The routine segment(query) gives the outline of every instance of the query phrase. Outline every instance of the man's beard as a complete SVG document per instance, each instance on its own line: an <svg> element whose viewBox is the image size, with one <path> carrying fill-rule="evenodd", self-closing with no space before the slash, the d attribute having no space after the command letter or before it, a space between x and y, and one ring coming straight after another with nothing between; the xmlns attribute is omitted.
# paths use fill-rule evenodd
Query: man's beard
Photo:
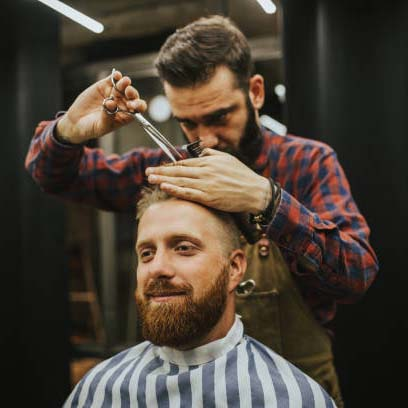
<svg viewBox="0 0 408 408"><path fill-rule="evenodd" d="M159 346L167 346L182 349L197 343L207 335L220 319L225 309L227 296L228 274L229 267L225 266L213 284L201 297L195 300L192 286L187 284L175 286L165 279L160 278L150 282L144 289L144 293L157 296L173 293L185 293L169 302L155 303L148 299L136 289L136 300L138 311L142 321L142 333L144 338Z"/></svg>
<svg viewBox="0 0 408 408"><path fill-rule="evenodd" d="M247 121L242 135L241 136L238 149L230 147L222 150L232 155L239 159L243 163L249 167L253 168L256 160L262 148L262 136L260 128L256 120L255 110L248 95L246 97L246 104L248 115Z"/></svg>
<svg viewBox="0 0 408 408"><path fill-rule="evenodd" d="M254 168L255 161L259 155L262 148L262 135L261 130L256 120L255 110L248 95L246 95L246 106L248 114L247 120L243 131L240 137L238 148L230 146L223 149L218 149L235 157L250 168ZM185 140L189 143L188 139L184 132L182 132Z"/></svg>

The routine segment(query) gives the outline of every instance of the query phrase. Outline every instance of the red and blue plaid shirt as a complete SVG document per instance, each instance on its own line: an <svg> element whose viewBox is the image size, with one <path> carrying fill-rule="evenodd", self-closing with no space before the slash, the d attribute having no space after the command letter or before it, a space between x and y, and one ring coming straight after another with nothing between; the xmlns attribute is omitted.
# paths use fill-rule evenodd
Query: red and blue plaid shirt
<svg viewBox="0 0 408 408"><path fill-rule="evenodd" d="M347 179L332 148L323 143L290 135L282 136L263 129L264 140L261 152L255 163L255 171L280 183L282 190L281 200L274 217L267 230L269 238L278 245L302 292L304 298L319 322L324 324L332 320L336 311L336 303L352 303L365 293L377 274L378 266L375 254L369 243L369 228L352 197ZM53 134L56 121L39 123L26 158L26 168L42 190L61 198L111 211L134 212L141 188L146 184L145 169L168 161L160 149L137 148L123 155L105 155L102 149L58 143Z"/></svg>

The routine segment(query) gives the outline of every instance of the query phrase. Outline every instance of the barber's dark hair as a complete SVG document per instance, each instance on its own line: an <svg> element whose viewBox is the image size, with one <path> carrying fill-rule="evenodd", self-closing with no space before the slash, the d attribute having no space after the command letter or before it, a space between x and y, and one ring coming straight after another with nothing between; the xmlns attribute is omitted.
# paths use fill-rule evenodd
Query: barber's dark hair
<svg viewBox="0 0 408 408"><path fill-rule="evenodd" d="M249 45L245 36L229 18L217 16L203 17L179 29L168 38L161 48L155 63L160 79L176 87L190 87L208 82L218 66L226 66L234 73L237 81L237 86L244 89L248 89L249 79L253 72L253 64Z"/></svg>

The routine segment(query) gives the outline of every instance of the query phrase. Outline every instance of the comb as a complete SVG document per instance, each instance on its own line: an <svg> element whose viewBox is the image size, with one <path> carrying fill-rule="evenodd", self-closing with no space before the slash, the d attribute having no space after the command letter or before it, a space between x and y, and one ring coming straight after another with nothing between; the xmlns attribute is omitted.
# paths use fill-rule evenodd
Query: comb
<svg viewBox="0 0 408 408"><path fill-rule="evenodd" d="M193 158L199 157L203 150L200 145L200 140L197 140L197 141L187 144L183 145L182 148L188 152L191 157L195 157Z"/></svg>

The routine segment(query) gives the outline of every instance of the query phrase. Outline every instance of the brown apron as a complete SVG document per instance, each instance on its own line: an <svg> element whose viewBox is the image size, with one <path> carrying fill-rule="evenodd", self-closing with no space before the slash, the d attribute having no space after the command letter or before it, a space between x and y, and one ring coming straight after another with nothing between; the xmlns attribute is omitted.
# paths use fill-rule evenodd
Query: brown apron
<svg viewBox="0 0 408 408"><path fill-rule="evenodd" d="M278 247L272 242L268 241L266 246L261 245L264 239L254 245L246 245L246 251L248 262L248 268L244 278L245 281L251 279L256 283L251 293L251 281L244 287L249 293L236 295L237 314L241 315L246 333L269 347L281 355L321 384L334 399L338 407L343 407L339 384L333 361L331 341L328 335L315 319L309 308L305 303L301 294Z"/></svg>

